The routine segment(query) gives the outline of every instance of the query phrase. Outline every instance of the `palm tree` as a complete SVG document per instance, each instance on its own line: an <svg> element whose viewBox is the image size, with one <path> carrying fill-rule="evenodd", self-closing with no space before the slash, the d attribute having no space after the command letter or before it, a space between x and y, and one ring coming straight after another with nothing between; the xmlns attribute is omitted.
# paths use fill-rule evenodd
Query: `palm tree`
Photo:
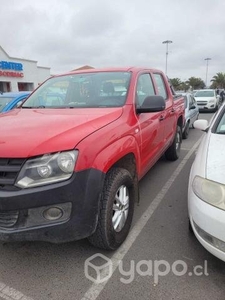
<svg viewBox="0 0 225 300"><path fill-rule="evenodd" d="M211 81L212 82L213 82L211 86L213 88L221 88L221 89L225 88L225 73L219 72L215 75L214 75Z"/></svg>
<svg viewBox="0 0 225 300"><path fill-rule="evenodd" d="M194 90L199 89L203 89L205 87L205 83L204 82L201 78L191 77L186 81L186 84Z"/></svg>
<svg viewBox="0 0 225 300"><path fill-rule="evenodd" d="M170 81L175 90L179 90L180 89L180 85L182 84L181 80L178 78L171 78Z"/></svg>

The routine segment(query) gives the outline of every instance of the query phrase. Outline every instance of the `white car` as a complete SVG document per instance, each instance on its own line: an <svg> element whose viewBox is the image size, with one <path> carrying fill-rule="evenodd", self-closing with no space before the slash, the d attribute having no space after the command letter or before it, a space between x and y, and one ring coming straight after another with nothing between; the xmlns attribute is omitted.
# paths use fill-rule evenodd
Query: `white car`
<svg viewBox="0 0 225 300"><path fill-rule="evenodd" d="M198 108L199 106L199 111L217 111L220 101L220 96L218 95L217 94L215 90L211 89L204 89L202 90L198 90L195 94L195 98L197 102Z"/></svg>
<svg viewBox="0 0 225 300"><path fill-rule="evenodd" d="M201 142L194 162L192 166L189 179L188 196L188 204L190 227L199 241L207 250L220 259L225 261L225 150L225 105L223 105L213 119L210 126L206 120L198 120L194 122L194 127L206 131Z"/></svg>
<svg viewBox="0 0 225 300"><path fill-rule="evenodd" d="M183 131L182 135L183 139L187 139L189 132L189 128L194 126L193 125L194 121L198 119L199 113L199 109L197 105L196 101L194 97L191 93L182 93L183 97L184 95L185 107L185 123L183 127Z"/></svg>

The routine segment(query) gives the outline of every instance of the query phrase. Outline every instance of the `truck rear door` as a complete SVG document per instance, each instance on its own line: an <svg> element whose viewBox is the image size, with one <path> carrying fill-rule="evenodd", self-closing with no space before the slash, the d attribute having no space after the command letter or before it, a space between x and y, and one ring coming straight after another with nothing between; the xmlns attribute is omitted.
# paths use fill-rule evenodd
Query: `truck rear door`
<svg viewBox="0 0 225 300"><path fill-rule="evenodd" d="M163 117L164 111L160 112L136 114L139 125L140 131L140 143L141 167L140 173L142 177L159 158L162 154L162 151L164 139L164 130ZM151 96L156 95L156 92L150 73L143 73L138 76L136 86L136 96L135 103L136 107L141 106L147 96Z"/></svg>
<svg viewBox="0 0 225 300"><path fill-rule="evenodd" d="M163 121L164 129L164 135L165 141L164 140L164 145L166 148L173 138L176 131L176 114L173 102L174 101L170 91L167 90L170 88L168 82L165 82L165 80L161 73L153 73L153 76L157 91L157 94L161 96L165 99L166 103L166 106L164 114L164 123Z"/></svg>

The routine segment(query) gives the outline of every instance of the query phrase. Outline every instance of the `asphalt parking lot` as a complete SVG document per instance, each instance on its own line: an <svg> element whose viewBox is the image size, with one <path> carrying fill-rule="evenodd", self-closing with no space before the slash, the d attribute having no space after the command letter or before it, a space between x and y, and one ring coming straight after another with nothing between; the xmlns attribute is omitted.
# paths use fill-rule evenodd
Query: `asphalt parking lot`
<svg viewBox="0 0 225 300"><path fill-rule="evenodd" d="M49 299L62 300L96 299L100 300L113 299L195 299L225 299L225 264L206 251L198 242L188 229L187 196L188 176L202 132L191 128L187 141L183 140L180 160L173 162L168 162L162 157L159 161L140 182L140 188L141 202L136 205L132 231L123 246L115 252L107 252L92 247L87 240L57 245L39 242L11 243L0 243L0 299L7 299L24 300L28 299L39 300L45 300ZM101 274L98 285L96 281L96 269L104 263L108 263L109 269ZM211 118L213 114L200 114L200 118ZM89 265L90 260L94 264L94 268Z"/></svg>

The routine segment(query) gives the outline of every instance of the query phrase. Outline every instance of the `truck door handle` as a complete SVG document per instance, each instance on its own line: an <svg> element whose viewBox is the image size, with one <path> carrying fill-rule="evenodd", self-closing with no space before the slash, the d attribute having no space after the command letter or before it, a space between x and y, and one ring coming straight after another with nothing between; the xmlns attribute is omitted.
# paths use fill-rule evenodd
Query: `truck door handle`
<svg viewBox="0 0 225 300"><path fill-rule="evenodd" d="M162 115L159 117L159 121L163 121L165 119L164 115Z"/></svg>

